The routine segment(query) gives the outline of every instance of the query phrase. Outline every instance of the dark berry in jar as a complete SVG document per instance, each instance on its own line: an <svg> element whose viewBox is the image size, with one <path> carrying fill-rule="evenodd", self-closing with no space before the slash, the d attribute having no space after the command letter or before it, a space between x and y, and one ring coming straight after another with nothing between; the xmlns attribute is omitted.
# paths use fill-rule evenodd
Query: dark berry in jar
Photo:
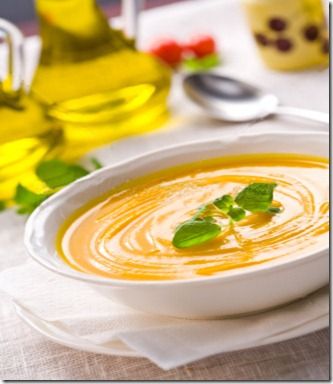
<svg viewBox="0 0 333 384"><path fill-rule="evenodd" d="M254 35L256 40L258 44L264 46L268 46L270 43L269 39L263 34L261 33L257 33Z"/></svg>
<svg viewBox="0 0 333 384"><path fill-rule="evenodd" d="M304 30L304 36L306 40L310 41L314 41L318 38L319 34L319 28L315 25L308 25Z"/></svg>
<svg viewBox="0 0 333 384"><path fill-rule="evenodd" d="M278 32L284 31L287 27L287 22L281 18L276 17L269 19L269 22L268 22L270 29L271 29Z"/></svg>
<svg viewBox="0 0 333 384"><path fill-rule="evenodd" d="M288 52L293 48L293 44L291 40L286 38L278 38L275 43L278 50L282 52Z"/></svg>

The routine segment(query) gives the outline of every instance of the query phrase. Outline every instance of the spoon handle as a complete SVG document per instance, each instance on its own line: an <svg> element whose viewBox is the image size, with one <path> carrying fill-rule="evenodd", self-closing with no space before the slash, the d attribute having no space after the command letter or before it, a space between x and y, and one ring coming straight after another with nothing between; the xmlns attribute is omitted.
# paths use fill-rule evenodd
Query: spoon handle
<svg viewBox="0 0 333 384"><path fill-rule="evenodd" d="M289 115L298 117L329 125L329 114L327 113L298 108L292 107L282 106L278 106L275 112L276 114Z"/></svg>

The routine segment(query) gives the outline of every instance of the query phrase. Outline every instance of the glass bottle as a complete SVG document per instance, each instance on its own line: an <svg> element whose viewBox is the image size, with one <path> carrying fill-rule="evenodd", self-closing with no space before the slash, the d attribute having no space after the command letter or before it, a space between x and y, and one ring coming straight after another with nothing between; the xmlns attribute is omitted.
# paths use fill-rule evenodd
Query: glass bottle
<svg viewBox="0 0 333 384"><path fill-rule="evenodd" d="M244 8L258 48L261 56L266 65L272 69L283 70L300 70L315 67L327 67L329 60L329 48L328 33L322 0L243 0Z"/></svg>
<svg viewBox="0 0 333 384"><path fill-rule="evenodd" d="M45 188L35 175L35 166L44 159L55 154L62 137L61 131L50 121L46 117L43 109L39 103L26 95L23 89L23 51L22 47L23 37L18 29L6 20L0 19L0 33L4 35L8 50L7 73L4 78L0 80L0 192L0 200L11 202L18 182L37 192Z"/></svg>
<svg viewBox="0 0 333 384"><path fill-rule="evenodd" d="M63 123L66 145L64 157L76 158L91 148L108 142L125 135L140 133L160 126L167 116L166 100L169 92L171 74L169 69L150 55L136 50L132 39L128 38L120 31L110 27L109 22L94 0L35 0L36 8L40 23L40 33L42 45L40 60L32 85L32 92L47 108L49 115Z"/></svg>

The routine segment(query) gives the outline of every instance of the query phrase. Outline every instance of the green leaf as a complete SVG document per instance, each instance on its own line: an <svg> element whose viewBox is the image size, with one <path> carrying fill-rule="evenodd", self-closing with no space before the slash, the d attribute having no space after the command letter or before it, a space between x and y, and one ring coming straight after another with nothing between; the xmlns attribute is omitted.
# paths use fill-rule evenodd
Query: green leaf
<svg viewBox="0 0 333 384"><path fill-rule="evenodd" d="M246 213L244 209L237 207L231 207L228 212L229 217L233 220L237 222L238 221L242 220L246 215Z"/></svg>
<svg viewBox="0 0 333 384"><path fill-rule="evenodd" d="M234 202L234 200L231 195L223 195L223 196L214 200L213 204L220 210L225 213L228 213L229 209L233 206Z"/></svg>
<svg viewBox="0 0 333 384"><path fill-rule="evenodd" d="M16 213L17 211L17 213L22 215L27 214L29 214L33 212L36 207L35 208L31 207L24 207L17 209Z"/></svg>
<svg viewBox="0 0 333 384"><path fill-rule="evenodd" d="M281 209L272 205L274 188L278 185L274 183L252 183L245 188L237 195L235 201L231 195L224 195L206 204L201 205L194 216L189 220L179 225L176 229L172 242L175 247L180 249L200 245L213 239L219 235L222 230L221 226L217 223L214 217L209 215L210 214L219 216L216 211L209 209L214 206L230 217L229 224L230 226L234 220L236 223L246 217L246 211L255 212L267 212L271 214L281 213Z"/></svg>
<svg viewBox="0 0 333 384"><path fill-rule="evenodd" d="M94 157L90 159L91 163L92 163L96 170L101 169L103 166L99 161L97 158Z"/></svg>
<svg viewBox="0 0 333 384"><path fill-rule="evenodd" d="M204 214L207 210L209 206L209 204L204 204L200 206L197 210L197 211L191 220L193 220L200 219Z"/></svg>
<svg viewBox="0 0 333 384"><path fill-rule="evenodd" d="M272 214L276 214L281 212L282 210L282 209L278 207L273 207L273 206L269 208L268 208L267 212Z"/></svg>
<svg viewBox="0 0 333 384"><path fill-rule="evenodd" d="M237 195L235 200L238 205L242 208L251 212L267 212L271 206L273 198L273 192L277 184L273 183L253 183L246 187Z"/></svg>
<svg viewBox="0 0 333 384"><path fill-rule="evenodd" d="M207 222L214 223L217 221L211 216L207 216L202 219L203 220Z"/></svg>
<svg viewBox="0 0 333 384"><path fill-rule="evenodd" d="M37 168L36 171L37 176L50 188L56 188L61 187L67 185L76 180L88 174L88 171L82 167L78 165L70 164L54 159L55 160L50 160L40 163Z"/></svg>
<svg viewBox="0 0 333 384"><path fill-rule="evenodd" d="M194 71L207 70L212 68L220 64L220 57L215 53L203 57L201 58L194 57L186 58L183 62L184 68L190 71Z"/></svg>
<svg viewBox="0 0 333 384"><path fill-rule="evenodd" d="M0 200L0 212L5 210L6 209L6 205L5 202Z"/></svg>
<svg viewBox="0 0 333 384"><path fill-rule="evenodd" d="M31 191L19 183L16 188L16 192L14 198L15 203L20 207L17 212L21 214L31 213L33 210L45 200L50 196L47 194L36 194L35 192Z"/></svg>
<svg viewBox="0 0 333 384"><path fill-rule="evenodd" d="M199 245L211 240L218 236L221 232L221 228L218 224L214 223L209 220L201 219L203 220L190 220L183 223L179 226L177 228L173 238L172 243L176 248L182 249L191 247Z"/></svg>
<svg viewBox="0 0 333 384"><path fill-rule="evenodd" d="M18 183L16 190L16 192L14 198L15 202L20 205L38 205L48 197L47 195L43 194L36 194L35 192L31 191L22 185Z"/></svg>

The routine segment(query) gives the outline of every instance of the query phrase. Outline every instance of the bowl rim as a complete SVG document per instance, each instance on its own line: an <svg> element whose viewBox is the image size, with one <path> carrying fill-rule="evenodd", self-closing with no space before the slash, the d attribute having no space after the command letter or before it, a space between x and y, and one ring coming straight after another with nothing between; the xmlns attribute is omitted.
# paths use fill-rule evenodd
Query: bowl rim
<svg viewBox="0 0 333 384"><path fill-rule="evenodd" d="M132 280L108 278L79 271L70 267L63 261L63 268L53 264L39 255L37 248L39 246L33 243L33 236L36 231L35 223L44 209L56 203L60 200L65 199L68 191L72 190L83 184L87 184L103 173L108 174L108 177L112 177L111 173L114 169L123 167L129 164L157 154L166 153L175 149L190 147L194 145L208 145L214 143L233 143L233 140L259 137L267 137L271 138L279 136L317 137L328 138L330 133L321 131L297 131L293 132L279 131L272 132L263 132L241 133L226 135L216 138L204 140L193 140L146 152L138 156L134 156L107 166L85 176L65 187L60 191L56 193L42 203L29 217L26 223L24 233L24 246L29 256L40 265L57 274L63 276L84 282L101 286L118 287L149 287L181 285L201 285L240 279L246 277L255 278L257 275L269 272L272 273L278 270L290 268L303 263L311 261L326 255L329 250L329 244L323 246L312 252L305 252L294 258L287 256L282 257L278 260L242 268L236 268L225 275L209 276L205 277L169 280ZM54 246L53 256L48 252L51 258L57 257L61 259ZM59 229L60 223L57 225Z"/></svg>

